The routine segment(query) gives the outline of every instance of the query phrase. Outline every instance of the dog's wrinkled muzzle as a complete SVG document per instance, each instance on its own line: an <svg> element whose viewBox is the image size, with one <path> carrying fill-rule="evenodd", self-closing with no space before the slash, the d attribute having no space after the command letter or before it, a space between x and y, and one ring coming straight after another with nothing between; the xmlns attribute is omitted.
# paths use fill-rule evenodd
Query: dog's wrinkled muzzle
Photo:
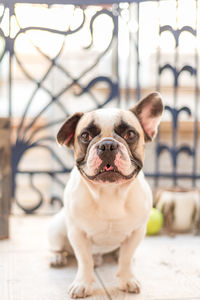
<svg viewBox="0 0 200 300"><path fill-rule="evenodd" d="M111 139L103 139L97 146L97 154L100 159L102 162L100 166L99 165L99 169L101 172L105 172L114 171L115 168L116 170L116 167L114 163L116 156L119 150L118 144L115 140Z"/></svg>
<svg viewBox="0 0 200 300"><path fill-rule="evenodd" d="M117 154L118 150L118 143L112 139L103 139L97 146L97 153L101 159L105 159L113 157Z"/></svg>
<svg viewBox="0 0 200 300"><path fill-rule="evenodd" d="M107 183L112 182L118 183L123 182L132 178L137 175L138 171L137 164L133 163L132 158L128 151L126 146L118 141L114 139L109 137L110 138L104 138L92 146L89 150L89 154L86 161L85 167L78 166L81 173L85 176L90 180L102 183Z"/></svg>

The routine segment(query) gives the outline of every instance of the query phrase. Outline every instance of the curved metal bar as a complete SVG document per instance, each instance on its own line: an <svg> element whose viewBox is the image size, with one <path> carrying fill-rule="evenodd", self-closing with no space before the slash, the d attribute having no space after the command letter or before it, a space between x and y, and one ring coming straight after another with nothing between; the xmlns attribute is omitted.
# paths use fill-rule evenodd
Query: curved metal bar
<svg viewBox="0 0 200 300"><path fill-rule="evenodd" d="M103 15L101 14L105 14L107 15L113 19L113 25L114 23L114 17L111 11L110 11L106 9L103 9L99 11L94 15L93 15L90 21L90 26L91 40L90 44L88 46L84 47L84 49L88 49L92 47L91 46L93 45L93 26L94 22L98 16Z"/></svg>
<svg viewBox="0 0 200 300"><path fill-rule="evenodd" d="M24 128L24 134L31 128L39 117L49 108L51 104L65 92L75 83L77 83L82 77L96 66L101 58L104 56L110 47L112 43L114 35L112 38L108 46L104 52L100 55L92 66L91 66L81 74L78 79L74 80L74 82L69 85L65 88L55 97L53 97L51 101L40 111L34 119L34 120L29 123L29 126L28 124L25 130ZM107 104L110 100L110 97L106 102ZM109 17L111 15L110 11L109 13ZM100 108L103 105L99 105ZM113 18L114 21L114 16L112 16ZM115 28L115 24L114 22L114 26ZM114 33L114 28L113 31ZM85 17L85 14L84 15Z"/></svg>
<svg viewBox="0 0 200 300"><path fill-rule="evenodd" d="M36 83L37 85L31 96L27 105L22 116L22 118L17 131L17 135L18 137L20 133L23 126L26 115L27 114L29 109L36 94L39 88L40 88L44 89L51 97L51 93L49 90L42 86L42 84L49 74L52 69L54 65L53 61L45 74L39 82L32 77L24 68L22 64L15 53L15 56L18 63L27 77L32 81ZM57 56L56 55L56 59L60 54L63 48L64 44L64 41L63 44Z"/></svg>
<svg viewBox="0 0 200 300"><path fill-rule="evenodd" d="M159 144L156 149L157 156L160 156L162 152L166 151L170 153L171 155L171 148L168 146L163 144Z"/></svg>
<svg viewBox="0 0 200 300"><path fill-rule="evenodd" d="M114 34L116 31L116 24L115 20L116 16L113 15L112 18L114 27L113 25L113 32L112 37L110 41L110 42L107 47L102 54L100 54L93 65L88 68L83 72L81 74L78 79L80 79L86 74L93 69L94 69L101 59L106 54L110 48L113 42L114 38Z"/></svg>
<svg viewBox="0 0 200 300"><path fill-rule="evenodd" d="M62 168L63 166L63 170L65 170L69 168L65 167L65 165L60 159L53 149L52 150L49 146L36 143L34 143L28 148L36 147L43 148L49 151L57 162L59 163ZM45 139L44 137L43 142Z"/></svg>
<svg viewBox="0 0 200 300"><path fill-rule="evenodd" d="M165 64L165 65L159 68L159 74L161 75L163 71L167 69L171 70L174 76L174 86L177 87L178 85L178 79L181 73L185 71L189 72L191 76L194 75L196 75L196 69L191 66L187 65L183 66L179 72L176 67L174 67L170 64Z"/></svg>
<svg viewBox="0 0 200 300"><path fill-rule="evenodd" d="M50 203L53 207L54 203L58 202L59 203L61 207L63 207L63 203L62 198L61 198L58 196L52 196L50 200Z"/></svg>
<svg viewBox="0 0 200 300"><path fill-rule="evenodd" d="M55 61L54 60L54 65L59 69L74 82L72 83L78 85L82 90L83 88L83 87L79 82L78 80L82 79L80 77L77 79L73 78L71 74L58 63ZM41 49L35 46L36 48L41 54L42 55L47 59L50 61L52 61L52 59L47 55L40 50ZM92 94L90 90L88 90L88 92L91 96L93 100L97 105L98 103L98 102L94 95ZM66 90L66 87L62 92L63 94ZM56 103L61 104L58 99ZM75 93L74 93L74 95L79 95ZM68 86L70 87L73 85ZM68 87L67 88L68 90Z"/></svg>
<svg viewBox="0 0 200 300"><path fill-rule="evenodd" d="M162 74L164 70L168 69L171 70L174 76L174 86L177 87L178 85L178 73L176 67L173 67L173 66L169 64L165 64L164 66L160 67L159 68L159 72L160 76Z"/></svg>
<svg viewBox="0 0 200 300"><path fill-rule="evenodd" d="M0 56L0 62L1 62L3 58L6 51L6 39L4 33L0 27L0 35L4 41L5 44L4 49ZM5 14L5 10L6 8L4 5L2 15L0 17L0 25L2 22L3 18Z"/></svg>
<svg viewBox="0 0 200 300"><path fill-rule="evenodd" d="M1 62L5 54L6 50L6 40L4 36L2 36L2 41L3 39L5 44L4 49L0 56L0 62ZM0 30L0 36L1 34L1 28Z"/></svg>
<svg viewBox="0 0 200 300"><path fill-rule="evenodd" d="M51 105L57 100L56 97L52 97L52 98L46 106L44 107L43 108L35 117L33 120L29 122L29 123L24 130L24 134L26 134L29 129L35 124L38 119Z"/></svg>
<svg viewBox="0 0 200 300"><path fill-rule="evenodd" d="M173 166L176 166L176 156L177 158L176 149L174 148L163 144L159 144L157 148L157 153L158 157L160 156L162 152L166 151L170 154L173 164Z"/></svg>
<svg viewBox="0 0 200 300"><path fill-rule="evenodd" d="M191 156L194 156L194 151L195 150L191 149L191 147L187 145L182 145L184 146L179 146L181 147L177 148L176 153L177 156L181 153L183 152L186 153Z"/></svg>
<svg viewBox="0 0 200 300"><path fill-rule="evenodd" d="M52 97L52 100L40 111L34 119L34 120L31 121L24 131L25 134L35 123L40 116L52 105L52 103L56 101L58 97L59 97L71 87L74 83L72 83L69 85L60 92L56 97ZM111 92L108 99L102 104L98 105L98 108L105 106L113 97L113 93ZM115 92L117 87L118 90L118 86L117 84L113 85L115 84L112 85L115 86Z"/></svg>
<svg viewBox="0 0 200 300"><path fill-rule="evenodd" d="M51 59L51 64L49 68L43 77L39 82L32 77L24 68L22 64L16 54L15 52L15 55L17 60L20 66L23 70L23 71L30 80L35 82L37 85L37 86L30 99L24 112L19 126L18 129L17 135L19 135L23 125L25 117L29 109L35 95L39 87L41 87L47 92L51 95L51 92L47 89L43 87L41 85L47 77L55 64L56 59L58 58L63 49L65 40L64 42L64 39L60 50L56 56L53 61ZM73 31L66 31L64 35L67 36L65 35L71 34L76 32L82 28L85 22L85 15L83 12L83 18L82 22L79 27L78 27ZM20 30L15 37L15 40L20 33L26 31L24 30L28 28L22 29L16 15L15 13L15 18L17 22L20 29ZM44 56L44 54L40 49L40 54L41 52ZM34 45L37 50L39 48ZM41 30L43 29L41 28L40 28Z"/></svg>
<svg viewBox="0 0 200 300"><path fill-rule="evenodd" d="M161 35L162 32L169 31L170 31L172 34L174 30L173 30L172 26L168 25L163 25L165 26L160 26L159 32Z"/></svg>
<svg viewBox="0 0 200 300"><path fill-rule="evenodd" d="M6 5L5 7L4 5L2 15L0 17L0 23L1 23L5 14L6 9Z"/></svg>
<svg viewBox="0 0 200 300"><path fill-rule="evenodd" d="M32 177L33 177L33 174L29 174L30 182L30 184L33 190L38 194L39 198L38 203L35 205L29 208L27 207L25 207L21 204L20 203L16 197L16 202L18 206L19 207L27 214L31 214L36 210L41 207L41 206L43 203L43 196L39 189L34 185Z"/></svg>
<svg viewBox="0 0 200 300"><path fill-rule="evenodd" d="M70 30L64 31L59 30L43 27L34 27L34 26L22 28L20 26L20 29L18 33L16 34L15 39L16 39L19 34L24 33L28 31L36 30L47 31L51 33L58 34L60 34L66 36L70 34L73 34L80 30L83 26L85 21L85 16L83 13L83 18L82 22L77 28L73 30L69 29ZM15 16L16 18L16 15Z"/></svg>
<svg viewBox="0 0 200 300"><path fill-rule="evenodd" d="M172 159L174 167L175 166L177 165L177 159L180 153L184 152L191 156L194 156L194 151L191 147L187 145L183 145L177 148L171 147L164 144L159 144L156 150L158 157L160 156L162 152L167 151L170 155Z"/></svg>
<svg viewBox="0 0 200 300"><path fill-rule="evenodd" d="M173 122L173 126L176 130L178 127L178 117L181 112L185 112L190 116L191 116L191 112L190 108L189 108L185 106L179 109L173 108L167 105L165 106L165 110L169 111L171 113Z"/></svg>
<svg viewBox="0 0 200 300"><path fill-rule="evenodd" d="M117 96L118 89L118 85L112 82L112 80L108 77L104 76L100 76L91 80L87 86L83 88L81 92L78 94L75 95L80 96L85 93L89 91L96 83L101 82L106 82L110 87L110 92L107 99L106 100L103 104L98 104L98 108L100 108L104 106L114 98Z"/></svg>
<svg viewBox="0 0 200 300"><path fill-rule="evenodd" d="M80 96L84 94L85 92L89 92L87 91L92 88L96 83L101 82L105 82L109 84L111 87L113 84L113 83L109 77L104 76L100 76L98 77L97 77L91 80L86 87L83 87L81 92L76 94L76 96Z"/></svg>
<svg viewBox="0 0 200 300"><path fill-rule="evenodd" d="M30 136L28 140L30 143L35 135L36 134L42 130L43 130L52 126L54 126L60 123L60 124L64 122L66 118L61 118L63 119L60 119L56 121L51 122L45 125L34 130Z"/></svg>
<svg viewBox="0 0 200 300"><path fill-rule="evenodd" d="M31 98L26 108L19 126L21 125L21 128L18 127L17 135L17 139L19 139L20 132L24 122L26 116L25 113L27 113L28 110L31 104L30 101L34 101L33 100L35 93L33 93ZM68 113L64 106L59 101L58 99L56 102L55 100L55 104L61 108L62 112L63 112L66 114L64 115L68 115ZM39 128L39 130L36 129L37 132L42 129L45 128L50 127L47 125L46 127L45 125L41 128ZM33 136L33 131L29 139L27 140L31 141L30 140ZM55 124L59 123L56 120ZM39 90L37 89L34 91L36 92ZM24 130L24 135L26 132L26 130ZM53 124L49 125L52 126L52 125ZM23 120L23 124L22 122Z"/></svg>
<svg viewBox="0 0 200 300"><path fill-rule="evenodd" d="M194 152L192 148L191 150L191 147L187 145L183 145L179 147L175 150L174 157L175 165L177 165L178 158L180 154L181 153L185 153L191 156L194 156Z"/></svg>
<svg viewBox="0 0 200 300"><path fill-rule="evenodd" d="M15 173L20 171L17 168L22 156L23 156L24 152L36 147L44 148L51 153L54 158L60 165L63 169L67 169L67 168L63 162L60 159L53 149L52 149L47 145L38 144L41 142L48 141L55 141L55 138L51 136L47 137L40 138L38 141L31 144L23 140L19 140L17 144L12 146L12 160L13 172Z"/></svg>
<svg viewBox="0 0 200 300"><path fill-rule="evenodd" d="M172 34L176 42L176 49L179 45L179 38L181 34L181 33L186 32L188 32L195 36L196 36L197 32L196 30L189 26L184 26L180 29L175 30L175 29L171 28L173 27L169 25L164 25L166 26L161 26L160 29L160 35L163 32L168 31Z"/></svg>
<svg viewBox="0 0 200 300"><path fill-rule="evenodd" d="M4 51L3 51L1 56L0 57L0 64L5 54L6 50L5 48Z"/></svg>
<svg viewBox="0 0 200 300"><path fill-rule="evenodd" d="M181 112L186 112L190 117L192 115L191 111L189 107L184 106L184 107L181 108L177 111L179 115Z"/></svg>
<svg viewBox="0 0 200 300"><path fill-rule="evenodd" d="M178 110L167 105L165 106L165 110L166 110L170 112L172 116L173 126L176 130L177 128L177 124L178 126L177 121Z"/></svg>
<svg viewBox="0 0 200 300"><path fill-rule="evenodd" d="M66 114L64 115L69 115L69 114L64 106L59 100L58 98L56 102L55 100L55 104L61 109L62 113Z"/></svg>
<svg viewBox="0 0 200 300"><path fill-rule="evenodd" d="M52 57L51 59L48 55L41 51L41 50L38 46L34 45L34 46L40 54L44 57L49 61L54 63L54 67L55 66L59 69L67 76L71 79L74 80L74 79L71 75L67 70L63 68L63 66L58 63L56 59L55 61L55 57L52 61Z"/></svg>
<svg viewBox="0 0 200 300"><path fill-rule="evenodd" d="M65 4L80 4L82 10L82 14L75 29L69 26L67 27L66 31L58 30L51 28L30 26L25 28L21 28L14 39L2 36L6 41L6 49L3 53L3 57L7 50L12 58L14 51L14 47L13 43L20 34L27 33L33 30L35 31L42 30L51 34L59 34L63 40L63 45L66 36L80 30L85 23L86 13L86 5L115 3L117 8L114 12L114 6L107 9L104 8L105 6L97 8L89 20L89 28L87 28L90 36L89 45L82 49L89 50L94 44L94 38L96 21L100 16L105 14L105 18L111 18L109 29L109 41L105 40L103 51L98 53L94 56L94 62L85 69L81 70L77 78L73 78L74 74L64 68L58 60L61 56L62 50L59 49L58 56L52 59L31 41L33 45L39 53L49 61L51 67L49 71L45 70L44 79L40 78L39 81L33 78L32 73L29 74L29 68L26 72L26 64L23 65L23 60L21 56L16 53L16 59L19 64L22 71L29 80L36 84L32 93L23 109L23 118L18 129L16 145L11 146L15 152L12 159L14 176L19 173L32 175L32 183L34 187L33 176L36 174L47 174L58 183L64 186L63 182L59 178L58 174L64 174L71 169L67 168L62 161L62 157L56 156L56 150L53 149L52 144L55 140L51 135L51 129L50 133L42 132L44 137L41 138L35 135L46 128L49 128L64 121L65 118L53 121L49 120L49 122L42 127L36 128L32 127L42 115L48 109L56 103L66 116L69 112L65 108L65 103L61 101L60 96L74 85L80 87L80 93L74 95L80 96L86 93L92 97L94 106L98 108L105 106L107 103L120 94L118 84L120 84L120 80L115 69L115 75L118 81L114 80L111 74L110 78L105 76L94 77L89 72L94 70L100 61L112 47L115 37L118 38L118 19L120 11L119 3L114 0L99 0L93 3L89 0L77 1L72 0L70 1L59 1L56 3ZM175 184L174 178L200 178L197 169L190 175L177 173L175 166L178 162L179 154L184 153L194 157L196 149L194 145L192 146L187 145L177 146L176 140L178 133L179 115L183 112L189 116L193 115L191 111L187 106L176 108L176 101L178 93L179 77L183 72L187 72L198 81L198 70L194 67L199 66L196 59L196 66L185 65L181 69L177 63L179 57L179 49L177 49L180 40L180 36L184 31L196 36L198 30L189 26L185 26L176 30L169 25L160 27L160 34L168 30L173 36L176 42L176 46L173 64L167 63L159 68L159 73L161 76L165 69L169 69L173 74L174 78L174 108L167 106L165 109L170 112L172 120L173 131L172 140L172 147L164 144L157 144L157 160L160 158L163 151L168 151L172 160L173 165L170 175ZM58 163L59 170L32 170L22 171L18 170L19 163L25 152L34 147L41 147L48 151ZM46 88L43 82L48 76L54 66L62 71L62 75L66 76L71 80L55 94ZM39 89L43 89L50 97L42 108L34 113L34 119L30 120L25 124L25 119L36 94ZM106 100L102 99L102 104L98 104L98 98L94 92L93 87L100 82L104 82L107 87L105 96ZM8 1L2 0L6 7L10 8L11 15L13 16L15 0ZM156 178L164 176L165 179L169 174L160 172L158 168L152 176ZM135 3L148 2L152 0L133 0L128 4ZM50 4L55 4L54 0L42 1L44 3ZM136 45L137 52L139 56L140 49ZM10 88L11 86L11 67L10 69ZM162 60L159 58L158 67ZM27 0L28 3L34 3L30 0ZM138 17L138 25L140 25L140 21ZM194 92L198 95L198 89ZM196 125L198 121L198 117L196 117ZM198 131L196 131L196 138L198 135ZM195 98L195 103L197 103L197 98ZM41 3L41 0L35 0ZM123 0L119 2L128 2ZM162 55L160 50L160 56Z"/></svg>
<svg viewBox="0 0 200 300"><path fill-rule="evenodd" d="M53 136L45 136L47 137L43 137L39 139L35 142L30 145L30 149L32 147L38 146L40 142L47 141L51 141L55 142L55 137Z"/></svg>
<svg viewBox="0 0 200 300"><path fill-rule="evenodd" d="M5 40L5 36L4 33L0 27L0 36L4 38Z"/></svg>
<svg viewBox="0 0 200 300"><path fill-rule="evenodd" d="M161 26L160 29L159 33L161 34L162 32L169 31L175 36L176 34L179 35L183 32L187 32L186 31L191 33L191 34L195 36L196 34L196 30L189 26L184 26L180 29L173 29L173 27L169 25L163 25L165 26Z"/></svg>
<svg viewBox="0 0 200 300"><path fill-rule="evenodd" d="M68 89L70 87L74 84L78 85L81 89L83 88L81 84L77 81L81 79L80 78L78 79L73 78L71 74L58 63L55 61L54 60L54 65L59 69L67 76L73 81L71 85L68 87L67 88ZM35 46L36 48L41 54L42 55L51 62L52 60L51 58L40 50L41 49ZM95 102L97 105L98 103L98 102L93 94L89 91L88 91L92 98ZM61 105L63 105L59 102L59 98L56 103L56 104ZM65 110L64 106L62 106L65 113L67 114L66 110ZM65 89L64 87L64 91L66 91L66 87ZM76 95L76 93L73 94Z"/></svg>
<svg viewBox="0 0 200 300"><path fill-rule="evenodd" d="M22 70L26 77L31 81L37 84L38 84L37 80L29 74L29 73L24 67L22 63L16 54L16 51L15 53L15 57L17 62L19 66Z"/></svg>
<svg viewBox="0 0 200 300"><path fill-rule="evenodd" d="M181 35L182 32L186 32L186 31L190 33L195 36L196 36L197 32L195 29L190 26L184 26L179 30Z"/></svg>
<svg viewBox="0 0 200 300"><path fill-rule="evenodd" d="M186 71L189 72L191 76L196 75L197 74L196 69L189 65L185 65L185 67L184 65L178 73L178 77L182 72Z"/></svg>
<svg viewBox="0 0 200 300"><path fill-rule="evenodd" d="M59 178L58 179L56 175L59 174L55 172L54 174L48 174L56 181L57 181L58 184L62 186L62 188L64 188L66 184L62 182ZM69 173L71 170L66 171L68 172L65 171L65 173Z"/></svg>

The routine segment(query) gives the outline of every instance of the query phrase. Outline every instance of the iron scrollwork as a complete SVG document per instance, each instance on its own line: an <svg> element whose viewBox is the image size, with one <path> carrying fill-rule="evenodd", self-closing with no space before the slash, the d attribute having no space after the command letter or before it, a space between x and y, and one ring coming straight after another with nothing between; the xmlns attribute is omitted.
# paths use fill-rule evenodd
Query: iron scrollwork
<svg viewBox="0 0 200 300"><path fill-rule="evenodd" d="M63 188L64 182L59 175L69 173L71 169L63 158L59 156L56 150L52 145L55 144L55 130L53 136L51 133L52 129L63 122L70 113L67 103L63 102L62 96L70 90L78 88L78 92L73 92L73 96L79 98L86 94L90 96L93 102L93 108L96 109L104 106L117 97L118 93L118 84L116 80L116 75L112 78L105 75L101 75L91 79L90 73L95 69L105 56L111 49L117 33L117 15L113 11L112 7L104 8L97 6L88 22L87 7L81 6L73 6L74 15L77 9L81 12L83 18L79 18L80 22L75 28L69 27L66 31L43 27L32 26L22 27L15 8L15 3L9 3L8 7L18 26L18 31L13 38L5 37L7 46L1 56L3 58L6 48L9 52L12 60L16 60L18 67L26 78L34 84L34 88L26 104L18 125L16 132L16 137L12 145L12 196L15 197L17 205L26 213L32 213L42 206L44 200L43 195L39 188L34 184L33 179L37 174L45 174L52 178L54 183L56 182ZM66 37L77 34L87 26L90 34L90 43L81 49L89 54L94 42L94 29L96 20L104 15L112 21L112 25L107 29L110 30L110 40L102 51L100 51L93 62L88 66L77 76L72 75L70 71L62 64L60 59L64 50ZM41 56L49 62L48 70L39 79L35 78L27 69L23 59L17 51L15 46L17 41L21 35L27 36L27 33L36 31L48 32L52 35L52 39L55 34L64 37L61 46L57 54L53 57L45 53L41 48L30 41L32 45ZM26 153L36 149L41 148L50 153L50 157L56 162L59 168L50 170L39 170L35 169L21 170L20 164ZM28 175L30 188L38 195L38 199L37 203L26 206L17 199L16 190L16 179L18 174L24 175ZM45 86L45 82L51 74L52 70L56 68L71 82L68 83L56 93L52 93L52 91ZM35 113L34 117L28 117L34 102L37 93L42 90L48 95L49 101L42 106L40 110ZM59 116L56 120L49 119L46 124L38 125L41 118L50 110L55 104L60 111ZM99 102L94 94L91 90L96 85L103 83L106 87L108 94L103 101ZM50 201L52 205L56 201L61 202L61 196L53 194ZM4 11L0 20L0 22L3 17ZM37 135L41 135L39 139Z"/></svg>
<svg viewBox="0 0 200 300"><path fill-rule="evenodd" d="M52 180L52 186L56 184L60 189L64 188L66 176L70 171L72 166L72 152L59 153L55 146L55 137L57 128L69 114L79 109L95 109L111 105L119 105L122 98L123 88L127 103L132 100L131 90L136 89L135 95L138 99L142 93L141 72L141 45L140 36L141 16L140 12L141 6L151 2L157 5L158 9L163 1L143 0L122 1L106 0L98 0L92 6L90 1L62 1L59 5L70 6L72 22L68 24L67 29L54 28L50 26L22 25L20 17L17 12L18 3L23 1L9 1L3 0L0 13L0 64L8 51L10 57L9 82L9 115L15 123L17 118L13 112L14 104L21 105L14 92L13 88L15 81L13 68L17 66L19 72L31 87L29 93L23 100L24 105L20 112L12 139L12 194L20 208L26 213L33 213L44 204L44 196L36 182L39 175L46 176ZM173 77L173 102L165 107L166 114L170 114L172 138L171 144L161 141L159 135L155 145L155 169L151 172L146 171L146 175L154 180L158 186L160 177L170 179L175 186L181 178L186 178L191 180L193 187L200 178L199 170L197 166L198 158L198 128L199 116L197 115L199 98L198 67L198 51L194 52L194 64L186 62L178 65L180 38L184 32L191 35L193 39L197 39L197 21L195 26L159 24L158 37L162 36L166 31L171 34L175 42L174 53L174 63L168 61L162 62L162 50L159 46L156 64L157 80L157 89L162 92L161 80L166 72L170 72ZM32 71L26 66L27 62L16 46L21 37L25 37L35 52L46 64L46 68L40 76L34 76ZM125 83L123 87L119 69L121 58L119 52L120 36L119 32L120 20L124 15L129 37L129 44ZM189 105L180 105L177 101L180 85L180 77L188 72L194 83L194 100L195 111L191 110ZM35 151L40 148L45 151L46 155L51 162L50 168L33 168L23 169L23 160L31 151ZM193 145L179 143L178 136L180 117L184 112L194 123ZM67 67L73 52L69 55L66 45L69 38L74 37L80 41L84 31L83 45L78 44L79 50L86 55L81 58L81 63L75 73L72 67ZM37 197L37 201L28 206L23 204L17 197L18 180L19 176L28 176L28 185ZM60 41L56 53L52 56L31 39L31 33L41 33L50 35L53 42L59 35ZM193 160L193 172L178 173L177 169L179 165L178 160L182 152ZM160 170L160 163L164 152L168 152L171 158L172 171L167 173ZM106 29L108 36L100 39L99 32L95 30L98 22L103 21L109 20ZM54 4L53 0L28 2L25 4L34 7L38 3L47 4L43 8L48 13ZM57 186L49 197L52 205L56 202L62 204L61 196L57 191ZM131 65L134 55L135 71L134 77L135 85L131 85ZM57 85L54 90L48 81L55 74ZM134 18L137 29L134 36L129 21ZM8 19L6 33L2 25L6 17ZM94 51L96 38L100 41L98 49ZM86 96L90 103L88 107L83 107ZM12 30L12 24L13 20L17 29L14 34ZM109 60L110 71L103 69ZM78 12L79 17L74 26L73 21ZM177 21L179 0L176 0ZM199 0L195 0L197 13ZM60 76L61 80L57 78L58 72ZM39 67L43 70L43 64ZM37 161L37 153L35 157Z"/></svg>
<svg viewBox="0 0 200 300"><path fill-rule="evenodd" d="M161 79L165 70L169 70L173 76L174 81L173 88L173 94L174 94L172 106L166 105L165 110L169 112L171 117L172 127L172 145L170 146L165 143L161 143L158 138L156 149L157 162L156 167L157 179L160 177L172 178L174 185L177 185L178 179L184 178L191 179L194 187L197 181L200 177L197 170L197 166L198 130L198 124L199 120L198 115L198 102L199 100L198 95L199 91L198 80L198 52L196 48L193 55L195 64L195 66L189 65L183 65L181 69L178 65L178 60L180 56L179 52L180 40L181 35L186 32L192 35L194 39L197 39L198 10L198 0L196 2L196 20L195 24L196 28L187 25L180 28L178 28L178 24L176 24L176 29L169 25L160 26L159 32L160 36L165 32L170 32L175 40L174 59L174 65L167 63L163 65L158 60L158 73ZM194 84L195 88L194 95L195 109L192 113L190 108L186 106L178 106L177 99L178 94L178 90L180 86L179 81L179 77L184 72L189 73L194 79ZM191 118L193 117L194 126L193 141L193 146L186 144L178 145L178 134L180 119L180 115L184 112ZM193 160L193 171L187 172L187 170L183 173L177 172L178 163L178 159L181 153L185 153L187 157L191 157ZM170 154L172 167L173 167L172 173L163 173L159 171L159 161L164 151L166 151ZM178 19L178 13L179 1L176 1L176 23ZM160 83L160 78L159 81L159 88L161 88ZM159 58L162 56L159 52Z"/></svg>

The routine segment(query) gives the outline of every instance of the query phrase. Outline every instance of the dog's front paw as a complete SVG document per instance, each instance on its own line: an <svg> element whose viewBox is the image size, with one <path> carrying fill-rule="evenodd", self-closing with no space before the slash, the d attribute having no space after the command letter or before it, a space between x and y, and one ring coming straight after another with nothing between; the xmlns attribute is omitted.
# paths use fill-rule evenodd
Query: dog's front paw
<svg viewBox="0 0 200 300"><path fill-rule="evenodd" d="M55 268L57 268L62 267L67 265L67 257L68 253L66 252L53 252L55 253L51 253L49 264L50 264L50 267Z"/></svg>
<svg viewBox="0 0 200 300"><path fill-rule="evenodd" d="M93 290L92 286L92 282L88 282L84 280L79 280L75 279L70 286L68 290L68 292L71 298L84 298L91 295Z"/></svg>
<svg viewBox="0 0 200 300"><path fill-rule="evenodd" d="M133 276L132 276L128 278L120 278L119 285L119 289L126 292L132 293L136 293L136 294L140 293L141 288L140 284L137 279Z"/></svg>

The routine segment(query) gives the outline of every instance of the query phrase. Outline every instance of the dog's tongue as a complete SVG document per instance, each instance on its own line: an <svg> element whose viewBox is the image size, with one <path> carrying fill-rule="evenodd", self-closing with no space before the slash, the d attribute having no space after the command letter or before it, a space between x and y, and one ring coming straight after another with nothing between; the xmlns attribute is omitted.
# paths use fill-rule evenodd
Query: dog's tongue
<svg viewBox="0 0 200 300"><path fill-rule="evenodd" d="M114 169L113 166L112 166L108 164L104 167L105 172L106 171L112 171Z"/></svg>

